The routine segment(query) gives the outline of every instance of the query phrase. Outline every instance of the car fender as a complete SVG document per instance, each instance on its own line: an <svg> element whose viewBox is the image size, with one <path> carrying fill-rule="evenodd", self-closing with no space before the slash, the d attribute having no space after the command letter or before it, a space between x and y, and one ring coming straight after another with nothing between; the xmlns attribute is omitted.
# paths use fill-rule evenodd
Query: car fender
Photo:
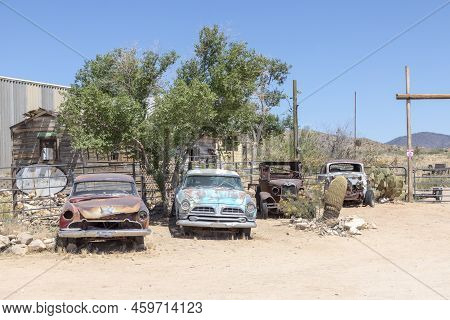
<svg viewBox="0 0 450 320"><path fill-rule="evenodd" d="M259 195L261 201L275 202L274 198L272 197L270 193L266 192L260 192Z"/></svg>

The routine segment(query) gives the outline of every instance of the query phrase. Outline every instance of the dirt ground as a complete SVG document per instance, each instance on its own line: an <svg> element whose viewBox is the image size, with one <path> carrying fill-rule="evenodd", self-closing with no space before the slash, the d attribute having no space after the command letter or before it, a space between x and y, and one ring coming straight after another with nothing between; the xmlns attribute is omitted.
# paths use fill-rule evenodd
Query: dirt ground
<svg viewBox="0 0 450 320"><path fill-rule="evenodd" d="M344 208L341 215L357 215L379 226L374 230L363 230L363 234L354 238L342 238L334 236L321 237L314 233L296 230L288 226L288 220L260 220L251 240L231 240L172 238L167 226L152 226L153 234L146 239L150 248L147 252L134 253L95 254L87 253L72 255L45 253L18 257L5 255L0 257L0 298L19 299L441 299L450 296L450 204L400 204L378 205L374 208Z"/></svg>

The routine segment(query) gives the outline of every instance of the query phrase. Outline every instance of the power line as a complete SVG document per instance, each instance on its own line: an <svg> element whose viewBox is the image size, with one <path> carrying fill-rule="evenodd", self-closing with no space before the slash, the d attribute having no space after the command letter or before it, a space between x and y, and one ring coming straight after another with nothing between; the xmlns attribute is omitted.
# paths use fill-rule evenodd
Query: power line
<svg viewBox="0 0 450 320"><path fill-rule="evenodd" d="M446 1L446 2L432 11L431 12L415 22L404 30L399 33L384 43L380 46L370 52L360 59L326 82L317 88L311 93L305 96L300 102L301 103L305 101L332 83L337 80L350 71L386 47L414 28L427 20L450 4L450 1Z"/></svg>
<svg viewBox="0 0 450 320"><path fill-rule="evenodd" d="M73 52L85 60L89 59L79 51L74 48L58 37L26 16L2 0L0 0L0 4L1 4L14 13L31 24L35 27L49 36L65 47Z"/></svg>
<svg viewBox="0 0 450 320"><path fill-rule="evenodd" d="M433 292L440 297L445 300L449 299L444 295L429 285L412 274L391 260L364 242L356 237L353 237L353 238L373 252L397 268L401 271L409 276Z"/></svg>

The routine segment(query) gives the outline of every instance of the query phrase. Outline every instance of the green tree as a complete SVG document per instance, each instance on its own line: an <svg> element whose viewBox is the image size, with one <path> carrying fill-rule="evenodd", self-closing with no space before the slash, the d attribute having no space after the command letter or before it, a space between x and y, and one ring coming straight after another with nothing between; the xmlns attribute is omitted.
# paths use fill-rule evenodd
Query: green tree
<svg viewBox="0 0 450 320"><path fill-rule="evenodd" d="M69 133L76 148L81 149L93 149L104 153L131 148L139 149L141 147L134 143L138 127L148 115L149 97L160 95L163 90L160 84L164 74L177 58L175 51L160 55L150 51L138 55L136 49L117 49L103 55L98 55L95 59L87 61L82 69L76 74L75 82L68 91L65 101L61 106L59 121Z"/></svg>
<svg viewBox="0 0 450 320"><path fill-rule="evenodd" d="M217 26L205 27L200 31L198 42L195 46L195 56L184 63L178 71L179 77L188 83L195 78L207 84L215 95L214 107L216 114L214 120L205 130L211 135L218 138L225 139L241 134L254 133L254 139L258 145L263 135L266 119L273 120L267 116L271 108L279 103L284 96L278 87L285 81L289 66L279 60L267 58L249 48L245 42L231 42Z"/></svg>
<svg viewBox="0 0 450 320"><path fill-rule="evenodd" d="M212 105L216 98L207 85L195 79L188 84L184 80L178 79L170 89L156 99L153 112L140 126L137 142L143 150L145 166L153 176L161 193L165 210L169 205L171 186L177 185L180 170L190 150L198 139L204 132L204 128L208 126L215 117L215 111Z"/></svg>

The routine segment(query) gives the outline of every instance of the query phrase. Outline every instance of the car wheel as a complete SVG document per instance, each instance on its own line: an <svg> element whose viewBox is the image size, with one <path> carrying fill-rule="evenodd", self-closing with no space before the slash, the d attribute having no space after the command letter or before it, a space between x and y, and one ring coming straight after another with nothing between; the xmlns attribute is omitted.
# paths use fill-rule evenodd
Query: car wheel
<svg viewBox="0 0 450 320"><path fill-rule="evenodd" d="M67 243L65 247L65 249L67 253L76 253L78 252L78 248L77 239L67 239Z"/></svg>
<svg viewBox="0 0 450 320"><path fill-rule="evenodd" d="M373 207L375 206L375 202L373 190L367 190L365 196L364 201L364 205L370 205L368 206Z"/></svg>
<svg viewBox="0 0 450 320"><path fill-rule="evenodd" d="M175 217L177 216L176 212L175 199L172 204L171 212L171 216L175 216Z"/></svg>
<svg viewBox="0 0 450 320"><path fill-rule="evenodd" d="M145 243L145 237L143 236L137 236L139 237L135 237L133 243L134 241L134 249L137 251L145 251L147 249Z"/></svg>
<svg viewBox="0 0 450 320"><path fill-rule="evenodd" d="M184 236L188 237L193 235L193 231L192 228L188 227L180 226L181 235Z"/></svg>
<svg viewBox="0 0 450 320"><path fill-rule="evenodd" d="M267 202L265 201L260 201L260 214L262 219L267 219L268 217L268 209Z"/></svg>
<svg viewBox="0 0 450 320"><path fill-rule="evenodd" d="M57 252L61 252L66 249L66 247L68 243L68 239L66 238L62 238L58 236L56 236L55 245L55 251Z"/></svg>
<svg viewBox="0 0 450 320"><path fill-rule="evenodd" d="M251 228L245 228L243 229L242 229L240 233L241 233L241 236L245 239L250 239L251 235Z"/></svg>
<svg viewBox="0 0 450 320"><path fill-rule="evenodd" d="M260 186L257 186L255 196L256 203L259 207L260 203L260 194L261 190ZM257 209L259 209L258 207Z"/></svg>

